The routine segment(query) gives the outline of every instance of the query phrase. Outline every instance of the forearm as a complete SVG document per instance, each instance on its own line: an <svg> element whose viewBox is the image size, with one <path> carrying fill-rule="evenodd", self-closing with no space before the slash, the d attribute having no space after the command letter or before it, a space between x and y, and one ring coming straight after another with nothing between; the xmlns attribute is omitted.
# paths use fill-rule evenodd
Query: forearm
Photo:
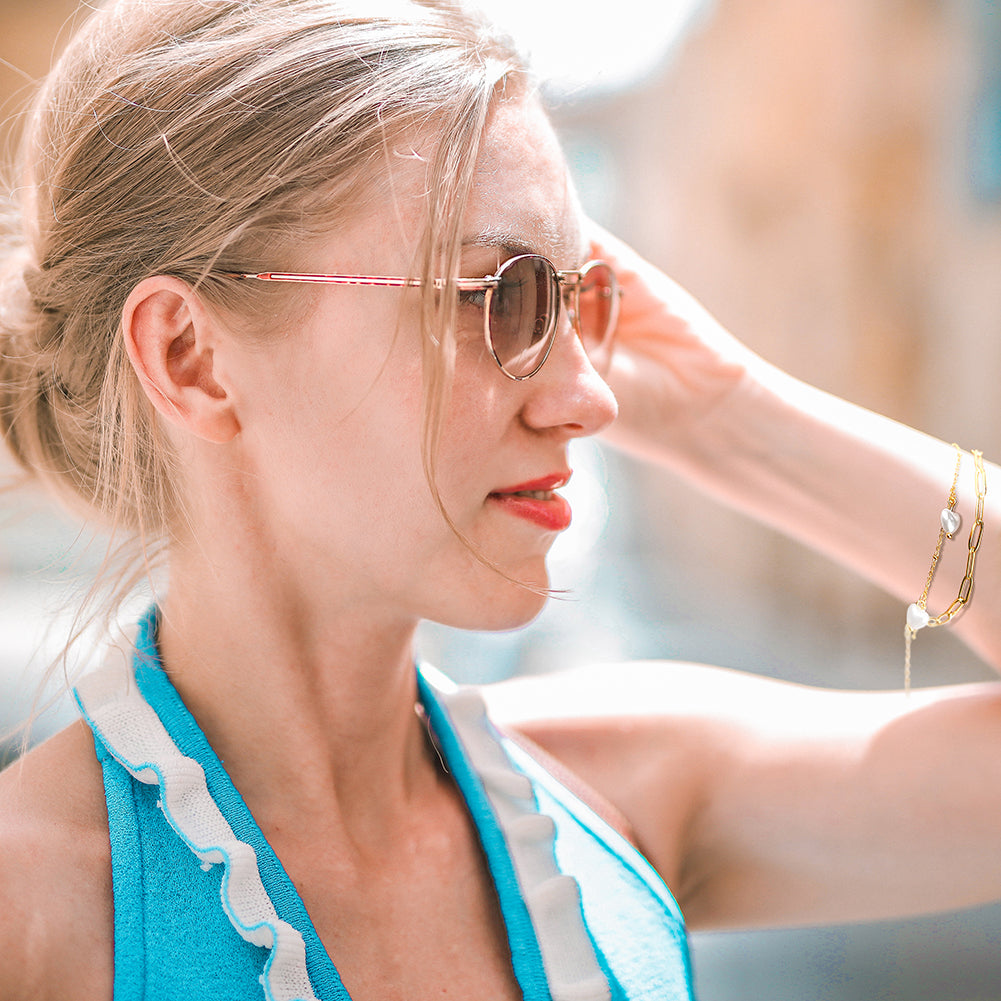
<svg viewBox="0 0 1001 1001"><path fill-rule="evenodd" d="M716 497L841 562L908 603L921 595L938 536L940 511L946 506L956 462L954 447L806 385L755 358L744 377L709 410L688 421L666 423L660 430L648 414L642 444L634 432L631 447L672 467ZM1001 626L995 613L1001 593L1001 484L995 467L988 463L983 541L977 558L974 595L963 613L954 620L954 629L994 666L1001 666ZM944 610L955 598L967 568L967 544L975 510L974 465L968 452L963 458L956 494L963 525L945 544L927 606L934 613Z"/></svg>

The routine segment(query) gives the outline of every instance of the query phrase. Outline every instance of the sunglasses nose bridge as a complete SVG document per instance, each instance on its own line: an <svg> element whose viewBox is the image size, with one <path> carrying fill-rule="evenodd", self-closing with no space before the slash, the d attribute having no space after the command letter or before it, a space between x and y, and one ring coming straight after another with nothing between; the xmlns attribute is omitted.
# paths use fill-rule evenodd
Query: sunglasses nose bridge
<svg viewBox="0 0 1001 1001"><path fill-rule="evenodd" d="M579 291L581 280L580 272L557 272L555 278L558 289L558 295L557 304L564 310L573 329L579 337L581 333L579 311Z"/></svg>

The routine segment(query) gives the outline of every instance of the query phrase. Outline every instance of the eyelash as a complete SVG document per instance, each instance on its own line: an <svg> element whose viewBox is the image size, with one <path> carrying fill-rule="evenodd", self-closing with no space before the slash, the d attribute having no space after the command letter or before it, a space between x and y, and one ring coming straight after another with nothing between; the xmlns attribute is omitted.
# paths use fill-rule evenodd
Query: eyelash
<svg viewBox="0 0 1001 1001"><path fill-rule="evenodd" d="M480 289L478 290L463 290L459 292L459 300L460 306L470 306L482 310L485 306L486 289Z"/></svg>

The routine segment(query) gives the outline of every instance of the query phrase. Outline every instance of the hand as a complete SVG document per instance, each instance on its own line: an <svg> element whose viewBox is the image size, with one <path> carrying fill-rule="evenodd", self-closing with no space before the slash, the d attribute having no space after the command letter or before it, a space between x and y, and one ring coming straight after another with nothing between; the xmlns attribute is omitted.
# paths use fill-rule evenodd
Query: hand
<svg viewBox="0 0 1001 1001"><path fill-rule="evenodd" d="M715 407L761 360L736 340L688 293L617 238L592 223L592 257L608 261L616 271L622 290L615 351L607 379L619 402L619 418L604 437L627 450L649 457L653 453L665 460L664 451L691 425Z"/></svg>

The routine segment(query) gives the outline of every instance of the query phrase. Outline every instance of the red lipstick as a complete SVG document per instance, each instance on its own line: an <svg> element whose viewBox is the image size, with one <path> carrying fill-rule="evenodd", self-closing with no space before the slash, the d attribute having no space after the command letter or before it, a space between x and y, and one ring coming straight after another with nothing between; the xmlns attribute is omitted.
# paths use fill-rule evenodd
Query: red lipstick
<svg viewBox="0 0 1001 1001"><path fill-rule="evenodd" d="M502 506L506 512L531 522L548 531L562 531L570 526L572 514L569 502L554 491L568 482L571 474L565 471L491 492L488 499Z"/></svg>

